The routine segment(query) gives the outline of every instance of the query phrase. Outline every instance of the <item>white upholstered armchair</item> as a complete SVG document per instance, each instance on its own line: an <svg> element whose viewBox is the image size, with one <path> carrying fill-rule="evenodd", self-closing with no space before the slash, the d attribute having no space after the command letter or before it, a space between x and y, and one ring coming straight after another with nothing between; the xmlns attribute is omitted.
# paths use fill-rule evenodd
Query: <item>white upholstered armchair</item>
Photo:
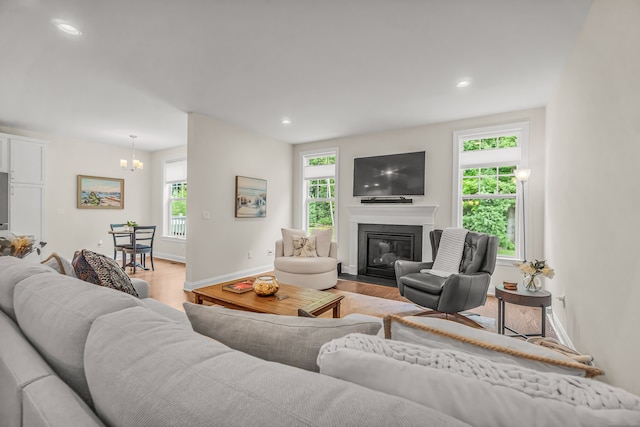
<svg viewBox="0 0 640 427"><path fill-rule="evenodd" d="M317 252L318 256L314 257L294 256L292 251L282 239L275 242L275 249L274 272L278 281L285 284L320 290L331 288L337 283L337 251L338 247L337 242L331 241L330 238L323 244L320 238L318 240Z"/></svg>

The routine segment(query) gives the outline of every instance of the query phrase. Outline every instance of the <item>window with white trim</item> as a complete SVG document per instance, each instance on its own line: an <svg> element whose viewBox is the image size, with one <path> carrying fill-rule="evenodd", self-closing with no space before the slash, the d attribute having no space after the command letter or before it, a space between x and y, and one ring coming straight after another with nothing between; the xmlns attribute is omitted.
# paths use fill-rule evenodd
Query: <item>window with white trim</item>
<svg viewBox="0 0 640 427"><path fill-rule="evenodd" d="M499 240L498 257L508 259L520 259L523 253L522 238L521 186L517 183L514 173L515 168L526 168L528 164L528 149L529 127L527 122L454 132L454 180L453 225L473 231L498 236Z"/></svg>
<svg viewBox="0 0 640 427"><path fill-rule="evenodd" d="M302 154L303 222L304 228L309 232L314 229L321 229L332 228L335 241L337 220L336 195L336 174L337 150L330 150L321 152Z"/></svg>
<svg viewBox="0 0 640 427"><path fill-rule="evenodd" d="M187 217L186 213L187 205L187 160L184 159L166 161L164 166L165 188L165 231L163 235L178 238L186 238L187 232Z"/></svg>

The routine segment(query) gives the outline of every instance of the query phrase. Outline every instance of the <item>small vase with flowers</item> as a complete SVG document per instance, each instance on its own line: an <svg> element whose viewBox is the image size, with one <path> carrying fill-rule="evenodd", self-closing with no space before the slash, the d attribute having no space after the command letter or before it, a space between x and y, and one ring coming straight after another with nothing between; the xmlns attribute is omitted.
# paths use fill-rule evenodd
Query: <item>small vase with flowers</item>
<svg viewBox="0 0 640 427"><path fill-rule="evenodd" d="M542 275L550 279L554 277L555 273L553 269L549 266L545 260L536 260L534 261L524 262L515 264L523 273L525 275L524 282L525 289L531 292L536 292L540 290L542 286L539 276Z"/></svg>

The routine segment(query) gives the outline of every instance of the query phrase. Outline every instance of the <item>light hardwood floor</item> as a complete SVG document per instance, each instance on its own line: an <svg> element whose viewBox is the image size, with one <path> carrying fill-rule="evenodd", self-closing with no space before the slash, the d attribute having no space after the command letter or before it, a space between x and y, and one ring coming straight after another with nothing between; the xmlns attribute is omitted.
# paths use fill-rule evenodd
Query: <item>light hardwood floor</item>
<svg viewBox="0 0 640 427"><path fill-rule="evenodd" d="M360 313L382 317L387 314L397 314L401 316L407 316L426 311L401 296L396 288L353 281L339 280L337 286L327 291L345 295L341 308L341 316L353 313ZM183 290L186 272L185 264L155 258L155 271L144 271L138 270L134 276L128 267L127 272L130 276L146 280L150 285L150 297L160 301L179 310L183 310L182 304L186 301L194 302L193 292ZM541 316L540 309L507 304L506 310L507 325L523 333L535 333L540 331L541 325ZM497 319L497 301L494 296L489 296L485 305L470 311L489 318ZM547 321L547 336L556 337L555 333ZM325 313L320 317L331 317L331 313Z"/></svg>

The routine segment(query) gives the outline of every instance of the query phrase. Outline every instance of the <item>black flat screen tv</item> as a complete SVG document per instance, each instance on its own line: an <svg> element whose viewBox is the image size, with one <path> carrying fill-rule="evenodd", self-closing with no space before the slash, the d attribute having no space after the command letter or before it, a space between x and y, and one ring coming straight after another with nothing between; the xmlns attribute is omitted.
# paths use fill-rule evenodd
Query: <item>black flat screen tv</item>
<svg viewBox="0 0 640 427"><path fill-rule="evenodd" d="M425 195L425 161L426 155L425 151L416 152L388 155L358 158L354 158L354 168L353 197L376 197Z"/></svg>

